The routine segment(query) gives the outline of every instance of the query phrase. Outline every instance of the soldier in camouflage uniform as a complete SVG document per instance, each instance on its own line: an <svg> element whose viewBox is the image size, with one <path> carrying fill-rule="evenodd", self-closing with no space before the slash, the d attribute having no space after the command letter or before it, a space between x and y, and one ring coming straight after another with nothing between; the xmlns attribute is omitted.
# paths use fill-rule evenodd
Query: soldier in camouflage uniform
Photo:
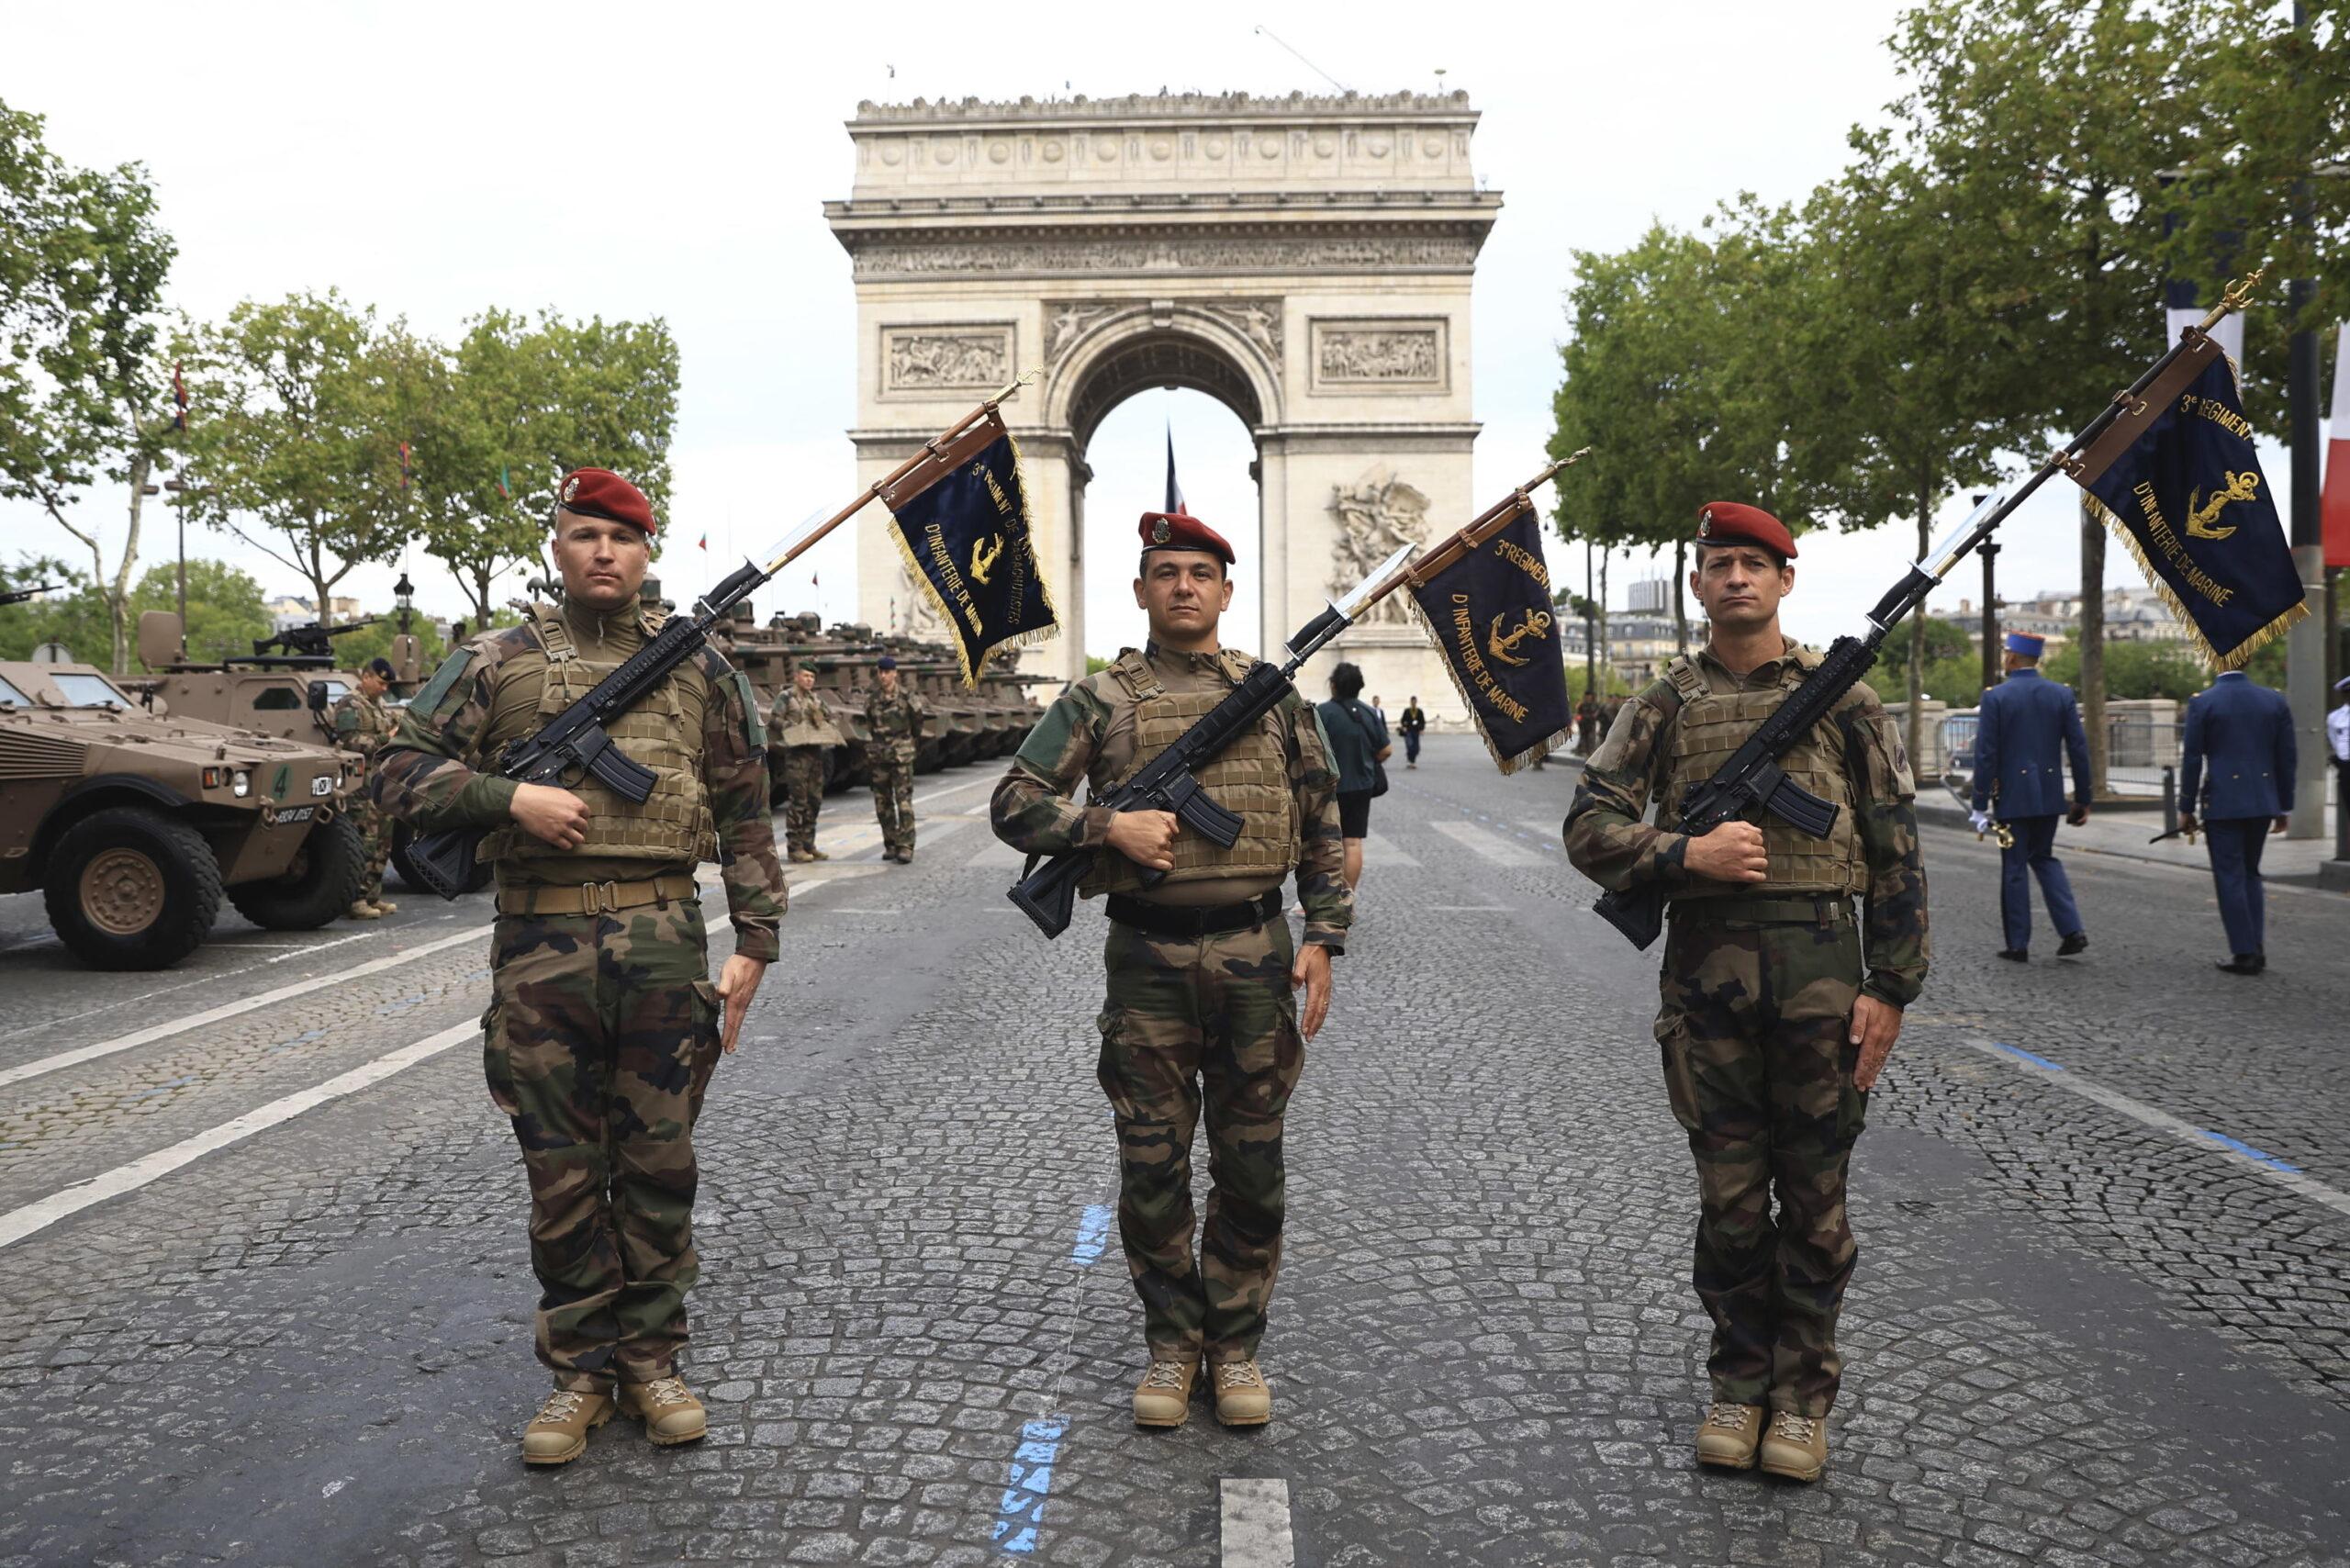
<svg viewBox="0 0 2350 1568"><path fill-rule="evenodd" d="M1753 507L1715 502L1701 513L1692 588L1707 610L1712 639L1627 703L1588 766L1564 825L1572 864L1610 890L1662 883L1670 903L1657 1034L1671 1106L1695 1155L1701 1203L1692 1282L1715 1325L1708 1364L1714 1405L1697 1431L1700 1462L1815 1481L1827 1464L1826 1421L1840 1385L1837 1318L1857 1255L1844 1204L1847 1169L1873 1086L1927 971L1926 890L1914 813L1914 780L1896 726L1871 689L1861 684L1780 762L1792 779L1838 807L1830 836L1814 841L1771 817L1730 821L1698 837L1675 831L1683 791L1711 775L1820 661L1778 631L1778 600L1793 586L1794 539L1777 520ZM1651 800L1660 803L1656 825L1642 822Z"/></svg>
<svg viewBox="0 0 2350 1568"><path fill-rule="evenodd" d="M884 654L878 662L875 684L868 693L866 711L869 739L867 745L867 773L882 837L883 858L899 863L911 863L914 851L915 825L912 794L916 757L928 711L921 697L902 686L894 657Z"/></svg>
<svg viewBox="0 0 2350 1568"><path fill-rule="evenodd" d="M337 748L357 753L366 760L366 773L372 777L379 752L394 732L394 716L383 700L396 672L387 660L378 656L359 673L357 688L338 699L330 712ZM397 906L383 896L383 879L389 849L390 823L368 790L353 792L348 809L365 849L365 869L360 896L349 909L350 918L373 920L393 912Z"/></svg>
<svg viewBox="0 0 2350 1568"><path fill-rule="evenodd" d="M535 1345L556 1386L523 1433L526 1463L566 1463L615 1410L643 1419L655 1444L690 1442L704 1434L704 1411L677 1372L688 1332L684 1298L699 1274L690 1221L698 1178L691 1135L721 1050L731 1051L767 964L776 957L786 891L769 823L764 731L748 681L708 647L607 728L621 752L656 776L647 801L633 803L589 776L568 789L517 783L483 770L509 742L539 730L645 644L664 618L639 599L655 521L635 487L602 470L579 470L563 481L553 550L565 589L562 607L538 606L526 624L484 633L455 651L413 700L381 762L375 787L386 809L424 829L476 828L498 880L491 1004L484 1018L486 1070L492 1099L512 1122L530 1182L532 1262L541 1288ZM712 986L695 867L717 859L734 931L734 952Z"/></svg>
<svg viewBox="0 0 2350 1568"><path fill-rule="evenodd" d="M1283 1114L1329 1000L1329 958L1341 951L1354 907L1344 876L1334 771L1312 707L1294 694L1201 772L1205 791L1246 823L1230 851L1180 828L1173 814L1077 805L1069 798L1081 780L1096 799L1148 762L1233 689L1256 661L1217 644L1216 621L1230 601L1230 545L1194 518L1147 513L1137 600L1148 613L1151 642L1065 690L1031 733L992 799L992 824L1002 840L1025 853L1096 852L1080 892L1108 895L1107 990L1097 1076L1113 1108L1121 1152L1119 1229L1142 1307L1149 1365L1134 1394L1134 1417L1142 1427L1181 1427L1203 1356L1211 1369L1218 1418L1233 1426L1270 1421L1272 1396L1256 1361L1279 1264L1285 1204ZM1212 1185L1195 1260L1190 1148L1204 1110ZM1293 946L1281 889L1293 873L1305 913L1303 947ZM1146 865L1168 875L1147 891L1138 875ZM1302 1019L1292 990L1306 989Z"/></svg>
<svg viewBox="0 0 2350 1568"><path fill-rule="evenodd" d="M816 690L813 668L802 663L795 667L790 682L775 701L769 727L784 747L783 777L787 796L786 819L788 857L796 864L829 859L816 846L817 823L825 785L829 749L845 742Z"/></svg>

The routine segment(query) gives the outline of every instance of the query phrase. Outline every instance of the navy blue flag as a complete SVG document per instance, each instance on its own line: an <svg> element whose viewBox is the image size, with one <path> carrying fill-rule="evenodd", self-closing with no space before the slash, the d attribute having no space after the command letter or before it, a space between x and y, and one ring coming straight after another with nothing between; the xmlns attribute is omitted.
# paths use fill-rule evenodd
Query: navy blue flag
<svg viewBox="0 0 2350 1568"><path fill-rule="evenodd" d="M1036 558L1016 445L996 412L990 411L881 497L893 514L894 535L910 569L954 630L957 656L967 686L973 686L990 649L1037 641L1058 630L1057 617Z"/></svg>
<svg viewBox="0 0 2350 1568"><path fill-rule="evenodd" d="M1503 774L1543 756L1567 737L1572 720L1561 642L1554 618L1551 583L1542 554L1539 517L1528 502L1511 521L1453 564L1423 581L1414 577L1409 585L1417 610L1445 658L1454 683Z"/></svg>
<svg viewBox="0 0 2350 1568"><path fill-rule="evenodd" d="M2190 625L2206 657L2221 669L2237 668L2307 612L2301 581L2256 456L2232 365L2214 341L2194 331L2178 361L2146 391L2144 409L2123 416L2084 455L2078 479L2109 526L2119 532L2170 609Z"/></svg>

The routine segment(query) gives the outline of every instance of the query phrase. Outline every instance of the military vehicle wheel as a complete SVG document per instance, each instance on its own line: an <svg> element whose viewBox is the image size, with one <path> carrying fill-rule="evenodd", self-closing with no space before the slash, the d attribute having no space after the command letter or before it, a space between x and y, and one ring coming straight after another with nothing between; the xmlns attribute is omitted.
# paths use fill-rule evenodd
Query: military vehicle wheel
<svg viewBox="0 0 2350 1568"><path fill-rule="evenodd" d="M218 911L223 892L218 863L204 837L190 825L140 807L116 807L95 812L66 830L49 859L43 894L50 922L66 948L93 968L114 970L153 969L173 966L207 938Z"/></svg>
<svg viewBox="0 0 2350 1568"><path fill-rule="evenodd" d="M365 847L351 818L341 815L312 828L284 874L272 879L234 884L227 889L227 899L242 915L266 929L311 931L344 915L359 895L365 870Z"/></svg>
<svg viewBox="0 0 2350 1568"><path fill-rule="evenodd" d="M403 821L395 823L388 860L392 868L397 870L405 888L418 893L429 893L434 890L415 869L409 857L410 826ZM490 884L495 877L494 866L478 860L463 890L468 893L479 891Z"/></svg>

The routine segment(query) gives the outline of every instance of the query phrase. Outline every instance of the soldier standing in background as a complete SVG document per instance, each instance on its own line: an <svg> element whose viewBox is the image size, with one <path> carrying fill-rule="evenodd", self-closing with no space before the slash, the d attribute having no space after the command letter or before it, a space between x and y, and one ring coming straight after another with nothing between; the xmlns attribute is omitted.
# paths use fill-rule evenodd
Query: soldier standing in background
<svg viewBox="0 0 2350 1568"><path fill-rule="evenodd" d="M606 728L621 753L656 776L647 800L633 803L590 775L570 789L516 782L485 770L509 742L537 733L648 642L666 618L640 599L655 521L645 497L617 474L583 468L562 481L551 548L565 588L561 608L537 604L526 624L487 632L453 652L412 701L384 756L375 788L386 810L427 830L477 829L498 884L484 1061L493 1101L512 1123L530 1182L532 1262L540 1288L535 1350L556 1384L522 1435L527 1464L567 1463L616 1409L641 1420L655 1445L691 1442L705 1435L704 1409L678 1375L677 1357L688 1338L684 1298L699 1275L690 1218L699 1182L691 1136L721 1050L730 1051L778 943L786 890L770 828L765 735L749 682L709 646ZM694 872L701 860L720 861L736 942L715 987L708 980L706 926Z"/></svg>
<svg viewBox="0 0 2350 1568"><path fill-rule="evenodd" d="M1033 730L992 798L991 821L1000 839L1025 854L1096 850L1080 894L1108 894L1107 991L1097 1076L1113 1106L1120 1146L1119 1234L1144 1311L1148 1365L1133 1396L1134 1420L1147 1428L1181 1427L1204 1358L1219 1419L1228 1426L1261 1426L1272 1417L1271 1394L1256 1361L1278 1269L1285 1210L1284 1112L1330 998L1330 958L1342 951L1354 907L1343 873L1336 782L1311 707L1294 692L1199 771L1201 788L1245 824L1232 849L1181 830L1173 813L1078 805L1069 797L1081 780L1096 799L1142 768L1226 696L1257 661L1218 644L1217 623L1231 600L1233 552L1222 536L1185 513L1145 513L1136 596L1150 624L1149 643L1065 689ZM1190 1149L1204 1107L1213 1186L1195 1259ZM1293 873L1305 915L1303 947L1293 947L1281 887ZM1148 890L1139 879L1144 866L1166 874ZM1305 989L1303 1018L1292 991Z"/></svg>
<svg viewBox="0 0 2350 1568"><path fill-rule="evenodd" d="M2075 957L2089 946L2084 924L2054 843L2060 814L2076 827L2087 823L2092 804L2091 773L2085 728L2071 688L2041 676L2037 666L2045 646L2043 637L2010 631L2003 638L2004 679L1981 696L1974 764L1971 820L1979 833L1989 831L1993 818L2011 827L2010 842L2001 847L2002 959L2026 963L2031 928L2030 881L2035 876L2059 938L2058 957ZM2066 808L2063 769L2068 756L2075 787L2074 802Z"/></svg>
<svg viewBox="0 0 2350 1568"><path fill-rule="evenodd" d="M372 780L379 752L394 733L394 715L383 701L396 673L388 660L378 656L359 673L357 689L346 692L332 707L330 714L336 747L359 754L366 762L364 778ZM395 911L397 906L383 896L383 880L389 850L390 823L368 787L352 792L349 812L365 849L365 868L360 895L348 911L349 918L373 920Z"/></svg>
<svg viewBox="0 0 2350 1568"><path fill-rule="evenodd" d="M883 859L902 864L912 862L915 839L915 822L912 794L915 763L928 709L920 697L902 688L894 656L884 654L878 662L875 684L868 694L866 713L868 727L867 772L883 841Z"/></svg>
<svg viewBox="0 0 2350 1568"><path fill-rule="evenodd" d="M1565 845L1576 868L1610 890L1661 883L1670 902L1657 1034L1671 1105L1696 1159L1701 1202L1692 1282L1715 1325L1708 1364L1713 1402L1695 1439L1701 1463L1816 1481L1827 1464L1826 1422L1840 1385L1837 1320L1857 1253L1844 1205L1847 1168L1873 1087L1927 973L1927 910L1910 771L1896 725L1867 685L1857 683L1833 712L1779 760L1790 778L1837 806L1830 836L1814 841L1774 819L1728 821L1700 837L1675 831L1684 790L1712 775L1820 661L1779 631L1778 603L1794 584L1794 539L1779 521L1753 507L1717 502L1702 510L1691 588L1707 610L1710 641L1628 701L1587 767L1565 823ZM1652 797L1661 806L1656 825L1642 821Z"/></svg>
<svg viewBox="0 0 2350 1568"><path fill-rule="evenodd" d="M789 683L775 702L770 723L784 747L783 779L787 795L786 818L789 859L797 864L829 859L816 846L817 823L826 780L827 753L845 741L815 689L815 671L804 662L796 665Z"/></svg>
<svg viewBox="0 0 2350 1568"><path fill-rule="evenodd" d="M2236 669L2222 672L2188 704L2179 777L2180 826L2190 833L2202 827L2231 957L2216 966L2224 972L2248 977L2265 972L2265 884L2259 868L2267 834L2286 833L2294 806L2298 751L2288 699Z"/></svg>

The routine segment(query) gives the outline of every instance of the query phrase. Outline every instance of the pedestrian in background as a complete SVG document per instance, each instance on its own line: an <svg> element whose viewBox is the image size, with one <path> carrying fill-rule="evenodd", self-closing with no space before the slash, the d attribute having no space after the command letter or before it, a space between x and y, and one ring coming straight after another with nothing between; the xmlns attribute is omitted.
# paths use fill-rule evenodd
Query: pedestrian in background
<svg viewBox="0 0 2350 1568"><path fill-rule="evenodd" d="M1993 819L2010 827L2011 840L2001 847L2001 913L2005 960L2027 962L2031 925L2030 882L2036 877L2052 922L2061 937L2058 957L2075 956L2089 945L2066 873L2053 851L2060 814L2076 827L2087 823L2093 791L2085 728L2071 688L2042 677L2037 667L2045 645L2041 636L2010 631L2003 640L2004 680L1982 695L1974 764L1971 820L1978 832L1987 832ZM2062 769L2068 758L2075 785L2074 802L2066 810Z"/></svg>
<svg viewBox="0 0 2350 1568"><path fill-rule="evenodd" d="M330 711L336 747L358 753L365 761L363 779L374 774L379 752L396 730L396 715L382 701L397 674L388 660L376 656L358 674L358 686L337 700ZM394 912L397 906L382 894L390 839L390 823L375 800L372 788L361 788L352 795L348 812L362 838L365 858L360 894L348 910L348 918L374 920Z"/></svg>
<svg viewBox="0 0 2350 1568"><path fill-rule="evenodd" d="M2297 754L2288 703L2282 694L2250 680L2240 669L2223 672L2188 704L2181 767L2182 828L2191 832L2202 824L2231 957L2216 965L2224 972L2251 977L2265 970L2265 885L2259 869L2266 835L2285 833L2293 808Z"/></svg>
<svg viewBox="0 0 2350 1568"><path fill-rule="evenodd" d="M1316 713L1327 740L1338 781L1337 796L1344 849L1344 878L1350 891L1359 886L1363 868L1363 839L1367 834L1371 801L1388 788L1382 764L1393 752L1383 717L1359 699L1365 680L1358 666L1342 662L1333 669L1330 678L1331 700L1318 706Z"/></svg>
<svg viewBox="0 0 2350 1568"><path fill-rule="evenodd" d="M1588 756L1596 744L1600 712L1599 703L1595 694L1587 689L1576 709L1578 734L1577 755Z"/></svg>
<svg viewBox="0 0 2350 1568"><path fill-rule="evenodd" d="M1416 696L1411 697L1399 721L1397 727L1403 737L1407 761L1407 768L1416 768L1427 723L1425 714Z"/></svg>
<svg viewBox="0 0 2350 1568"><path fill-rule="evenodd" d="M2336 765L2337 779L2335 801L2337 812L2350 810L2350 677L2336 682L2335 690L2342 701L2327 716L2327 734L2330 752Z"/></svg>
<svg viewBox="0 0 2350 1568"><path fill-rule="evenodd" d="M1370 705L1371 709L1379 717L1383 724L1387 722L1382 700L1378 695L1374 694L1370 700Z"/></svg>

